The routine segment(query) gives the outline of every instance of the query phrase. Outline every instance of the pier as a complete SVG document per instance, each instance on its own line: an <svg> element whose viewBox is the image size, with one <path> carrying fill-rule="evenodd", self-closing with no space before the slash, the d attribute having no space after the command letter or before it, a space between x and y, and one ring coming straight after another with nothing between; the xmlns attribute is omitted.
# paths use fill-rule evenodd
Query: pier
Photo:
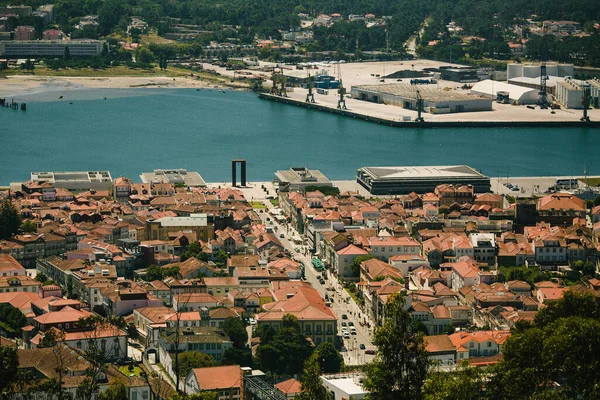
<svg viewBox="0 0 600 400"><path fill-rule="evenodd" d="M323 104L308 102L288 97L284 97L265 93L259 93L259 99L268 100L329 113L389 126L404 128L438 128L459 127L463 128L470 127L549 127L583 127L600 128L600 121L541 121L537 120L525 121L493 121L489 120L481 121L424 121L420 122L414 121L406 121L377 117L369 114L347 109L339 109Z"/></svg>
<svg viewBox="0 0 600 400"><path fill-rule="evenodd" d="M0 107L10 108L14 110L17 110L26 111L27 107L26 103L20 103L16 102L12 99L11 102L7 102L5 98L0 98Z"/></svg>

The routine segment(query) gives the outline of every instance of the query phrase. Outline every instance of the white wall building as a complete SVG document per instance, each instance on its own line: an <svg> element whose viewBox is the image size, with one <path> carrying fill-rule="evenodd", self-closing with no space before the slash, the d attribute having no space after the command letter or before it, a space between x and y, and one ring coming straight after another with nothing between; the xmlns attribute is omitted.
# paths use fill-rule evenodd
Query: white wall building
<svg viewBox="0 0 600 400"><path fill-rule="evenodd" d="M325 375L320 377L323 385L330 396L329 399L336 400L347 400L351 398L357 400L365 399L368 393L362 386L360 382L365 377L360 374L338 374L336 375Z"/></svg>

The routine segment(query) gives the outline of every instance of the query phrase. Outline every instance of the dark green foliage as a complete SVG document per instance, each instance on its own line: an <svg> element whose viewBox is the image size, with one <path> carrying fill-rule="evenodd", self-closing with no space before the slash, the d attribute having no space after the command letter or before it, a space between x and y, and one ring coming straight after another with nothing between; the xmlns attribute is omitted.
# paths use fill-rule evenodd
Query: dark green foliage
<svg viewBox="0 0 600 400"><path fill-rule="evenodd" d="M305 363L301 379L301 385L302 393L294 398L301 400L325 400L329 397L326 389L321 382L320 376L323 371L321 369L318 355L315 351L308 359Z"/></svg>
<svg viewBox="0 0 600 400"><path fill-rule="evenodd" d="M202 368L216 366L217 364L213 357L209 355L195 351L188 351L177 354L179 361L179 367L181 379L185 379L191 370L195 368Z"/></svg>
<svg viewBox="0 0 600 400"><path fill-rule="evenodd" d="M202 248L199 242L191 242L188 246L185 252L181 256L181 261L183 262L191 257L195 257L202 261L209 261L210 255L202 251Z"/></svg>
<svg viewBox="0 0 600 400"><path fill-rule="evenodd" d="M21 225L21 219L20 215L14 206L10 197L7 197L0 205L0 238L2 240L11 238L13 235L17 233Z"/></svg>
<svg viewBox="0 0 600 400"><path fill-rule="evenodd" d="M282 321L282 325L274 334L272 338L265 337L266 344L263 341L263 336L261 336L261 343L258 348L256 357L261 369L272 374L287 375L299 374L303 369L304 362L309 357L312 352L312 347L301 330L296 318L290 315L285 315Z"/></svg>
<svg viewBox="0 0 600 400"><path fill-rule="evenodd" d="M320 366L320 370L324 373L336 373L341 371L344 365L343 357L340 354L335 348L332 343L324 342L315 348L312 356L316 358Z"/></svg>
<svg viewBox="0 0 600 400"><path fill-rule="evenodd" d="M116 381L109 385L108 389L104 391L99 393L96 400L128 400L128 389L122 382Z"/></svg>
<svg viewBox="0 0 600 400"><path fill-rule="evenodd" d="M37 232L37 228L35 224L31 221L27 220L23 222L20 227L20 232L27 234L35 233Z"/></svg>
<svg viewBox="0 0 600 400"><path fill-rule="evenodd" d="M240 318L228 317L224 322L222 328L225 333L232 341L235 348L242 349L246 348L248 340L248 334L244 325Z"/></svg>
<svg viewBox="0 0 600 400"><path fill-rule="evenodd" d="M456 371L450 372L442 372L435 369L431 371L425 383L424 392L424 400L478 400L482 398L482 390L484 379L483 371L476 367L471 367L467 361L463 361L459 366Z"/></svg>
<svg viewBox="0 0 600 400"><path fill-rule="evenodd" d="M556 303L552 303L538 312L533 325L521 324L512 331L512 335L506 342L503 349L504 358L502 362L488 369L492 379L485 385L490 399L560 399L549 392L551 382L559 382L565 390L566 397L573 398L593 399L598 398L600 385L600 372L598 368L600 361L600 310L598 297L588 293L566 292L563 298Z"/></svg>
<svg viewBox="0 0 600 400"><path fill-rule="evenodd" d="M221 361L222 365L238 365L248 367L252 367L253 363L251 349L247 348L243 349L233 347L227 349L224 353Z"/></svg>
<svg viewBox="0 0 600 400"><path fill-rule="evenodd" d="M0 349L0 394L4 395L4 394L8 392L9 387L13 384L17 377L17 371L18 361L17 352L16 348L6 346L2 346Z"/></svg>
<svg viewBox="0 0 600 400"><path fill-rule="evenodd" d="M14 307L9 304L0 304L0 330L6 331L6 335L10 337L18 337L21 333L21 328L27 324L27 320L20 310Z"/></svg>
<svg viewBox="0 0 600 400"><path fill-rule="evenodd" d="M369 254L365 255L362 255L355 258L352 262L350 266L352 272L354 276L359 276L360 274L360 265L361 263L370 259L374 258L374 256L373 256Z"/></svg>
<svg viewBox="0 0 600 400"><path fill-rule="evenodd" d="M383 400L410 399L421 399L423 395L423 387L427 374L429 362L422 333L415 329L414 322L410 314L404 310L404 299L398 294L390 296L386 304L384 324L376 329L373 342L378 346L378 351L374 361L365 367L366 377L364 387L371 392L374 399Z"/></svg>
<svg viewBox="0 0 600 400"><path fill-rule="evenodd" d="M179 272L179 266L176 266L164 268L156 265L151 265L147 270L147 275L146 277L147 281L162 280L167 277L176 277Z"/></svg>

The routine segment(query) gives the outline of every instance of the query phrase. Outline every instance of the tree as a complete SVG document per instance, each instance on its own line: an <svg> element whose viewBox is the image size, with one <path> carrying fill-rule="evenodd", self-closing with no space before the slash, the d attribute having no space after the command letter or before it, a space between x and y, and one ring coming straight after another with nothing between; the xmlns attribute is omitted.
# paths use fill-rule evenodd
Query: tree
<svg viewBox="0 0 600 400"><path fill-rule="evenodd" d="M7 346L2 346L0 349L0 395L5 396L8 392L10 387L15 381L17 377L18 359L17 352L16 348L11 347Z"/></svg>
<svg viewBox="0 0 600 400"><path fill-rule="evenodd" d="M211 367L217 365L215 359L211 356L207 354L201 353L197 351L186 351L188 352L183 352L177 355L179 362L179 372L181 377L185 379L191 370L195 368L202 368Z"/></svg>
<svg viewBox="0 0 600 400"><path fill-rule="evenodd" d="M146 277L147 281L162 280L167 277L176 277L179 272L179 266L166 267L162 267L155 265L151 265L147 270Z"/></svg>
<svg viewBox="0 0 600 400"><path fill-rule="evenodd" d="M444 372L437 370L431 371L424 385L424 400L477 400L481 398L481 391L484 384L482 370L476 367L471 367L466 360L460 363L456 372Z"/></svg>
<svg viewBox="0 0 600 400"><path fill-rule="evenodd" d="M20 229L21 232L27 234L36 233L37 231L37 227L32 221L26 220L21 224Z"/></svg>
<svg viewBox="0 0 600 400"><path fill-rule="evenodd" d="M363 262L374 258L374 256L370 254L365 254L367 255L362 255L355 258L350 265L350 267L354 276L359 276L360 274L360 264Z"/></svg>
<svg viewBox="0 0 600 400"><path fill-rule="evenodd" d="M566 291L560 301L554 302L543 308L536 314L534 322L537 327L544 327L556 321L561 318L565 318L571 316L581 316L600 320L600 298L589 293L579 293L571 291Z"/></svg>
<svg viewBox="0 0 600 400"><path fill-rule="evenodd" d="M4 200L0 206L0 238L2 240L11 238L13 235L17 233L21 225L21 219L20 215L13 204L10 196Z"/></svg>
<svg viewBox="0 0 600 400"><path fill-rule="evenodd" d="M261 335L261 343L258 348L256 357L258 363L262 369L273 374L288 375L299 374L303 370L304 362L312 354L312 347L301 330L296 317L288 314L282 318L282 326L276 330L272 338L266 339L264 343Z"/></svg>
<svg viewBox="0 0 600 400"><path fill-rule="evenodd" d="M210 391L211 392L202 392L194 394L189 395L185 395L177 393L175 393L168 399L171 400L218 400L218 393Z"/></svg>
<svg viewBox="0 0 600 400"><path fill-rule="evenodd" d="M127 390L127 386L124 385L122 381L118 381L110 384L108 388L104 392L100 392L97 397L97 400L128 400Z"/></svg>
<svg viewBox="0 0 600 400"><path fill-rule="evenodd" d="M385 319L383 325L377 328L374 335L374 344L378 346L378 351L373 363L366 366L366 379L363 386L371 392L374 399L383 400L414 399L421 399L423 386L427 373L429 363L422 333L415 330L412 317L403 307L404 301L400 294L393 294L387 301L385 307Z"/></svg>
<svg viewBox="0 0 600 400"><path fill-rule="evenodd" d="M304 365L304 369L302 373L301 384L302 393L296 396L295 398L301 400L324 400L328 399L328 393L326 388L322 385L320 377L321 373L320 363L319 361L318 354L314 353L307 360Z"/></svg>
<svg viewBox="0 0 600 400"><path fill-rule="evenodd" d="M245 348L248 341L248 334L244 325L240 318L228 317L224 322L222 328L225 333L232 341L235 348L241 349Z"/></svg>
<svg viewBox="0 0 600 400"><path fill-rule="evenodd" d="M234 347L226 349L223 355L221 362L222 365L237 365L251 367L253 364L252 354L251 349L247 348L242 349Z"/></svg>
<svg viewBox="0 0 600 400"><path fill-rule="evenodd" d="M143 46L141 46L137 48L135 53L136 57L136 62L144 64L148 64L154 61L155 57L151 50L147 47Z"/></svg>
<svg viewBox="0 0 600 400"><path fill-rule="evenodd" d="M319 363L320 370L324 373L335 373L340 372L344 365L343 357L340 354L335 348L332 343L328 342L323 342L314 350L313 355Z"/></svg>

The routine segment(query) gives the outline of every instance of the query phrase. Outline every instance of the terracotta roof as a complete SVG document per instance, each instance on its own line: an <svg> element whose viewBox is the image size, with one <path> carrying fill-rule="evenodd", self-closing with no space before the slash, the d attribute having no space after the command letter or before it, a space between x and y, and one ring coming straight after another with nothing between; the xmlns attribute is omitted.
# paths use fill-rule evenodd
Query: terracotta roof
<svg viewBox="0 0 600 400"><path fill-rule="evenodd" d="M428 353L452 352L456 350L456 349L448 335L435 335L431 336L424 336L425 346Z"/></svg>
<svg viewBox="0 0 600 400"><path fill-rule="evenodd" d="M504 344L507 339L511 335L510 331L480 331L470 332L460 331L449 336L454 346L458 348L461 347L467 348L469 342L475 342L480 343L488 341L492 341L498 344Z"/></svg>
<svg viewBox="0 0 600 400"><path fill-rule="evenodd" d="M336 252L340 255L365 255L369 253L367 251L352 244L349 245L342 249Z"/></svg>
<svg viewBox="0 0 600 400"><path fill-rule="evenodd" d="M4 271L8 271L17 270L22 271L23 274L25 274L25 268L13 257L10 254L0 253L0 272Z"/></svg>
<svg viewBox="0 0 600 400"><path fill-rule="evenodd" d="M286 395L291 394L301 393L302 391L301 386L301 382L293 378L292 378L285 381L275 384L274 386Z"/></svg>
<svg viewBox="0 0 600 400"><path fill-rule="evenodd" d="M241 382L241 369L237 364L232 366L226 366L203 368L195 368L191 371L195 376L201 391L220 390L232 388L240 388Z"/></svg>

